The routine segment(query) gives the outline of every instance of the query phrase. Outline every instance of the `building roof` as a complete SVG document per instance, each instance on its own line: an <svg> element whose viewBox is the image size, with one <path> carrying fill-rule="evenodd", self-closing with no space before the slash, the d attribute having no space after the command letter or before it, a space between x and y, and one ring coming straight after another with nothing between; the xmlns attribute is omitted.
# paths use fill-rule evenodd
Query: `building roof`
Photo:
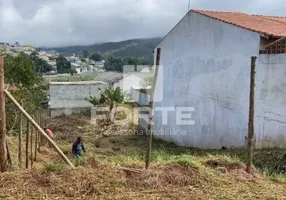
<svg viewBox="0 0 286 200"><path fill-rule="evenodd" d="M248 14L237 12L222 12L214 11L194 10L190 10L193 12L198 13L205 16L230 24L243 28L247 29L251 31L255 32L269 36L277 37L281 37L286 36L286 17L271 16L255 15Z"/></svg>
<svg viewBox="0 0 286 200"><path fill-rule="evenodd" d="M99 75L94 79L97 81L102 81L107 83L111 83L111 84L119 81L119 80L123 79L123 73L111 72L105 72Z"/></svg>

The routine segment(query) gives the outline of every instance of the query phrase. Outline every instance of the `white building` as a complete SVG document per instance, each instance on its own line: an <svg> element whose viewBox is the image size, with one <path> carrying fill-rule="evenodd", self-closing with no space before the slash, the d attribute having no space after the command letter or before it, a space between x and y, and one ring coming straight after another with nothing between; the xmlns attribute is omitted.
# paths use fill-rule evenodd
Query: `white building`
<svg viewBox="0 0 286 200"><path fill-rule="evenodd" d="M255 95L255 135L256 147L286 147L286 81L285 77L286 71L286 40L282 37L286 36L286 17L280 17L262 16L239 13L191 10L183 18L165 37L154 51L155 56L154 61L159 66L155 94L155 102L154 107L173 107L178 111L178 107L192 107L196 110L192 113L191 120L195 121L195 125L181 125L174 111L169 111L167 124L162 122L162 112L156 110L154 116L154 130L163 130L164 134L156 136L185 146L203 148L244 147L247 139L250 84L250 56L258 56L257 65Z"/></svg>
<svg viewBox="0 0 286 200"><path fill-rule="evenodd" d="M103 68L104 66L105 61L103 60L101 61L96 61L94 62L94 66L98 68Z"/></svg>

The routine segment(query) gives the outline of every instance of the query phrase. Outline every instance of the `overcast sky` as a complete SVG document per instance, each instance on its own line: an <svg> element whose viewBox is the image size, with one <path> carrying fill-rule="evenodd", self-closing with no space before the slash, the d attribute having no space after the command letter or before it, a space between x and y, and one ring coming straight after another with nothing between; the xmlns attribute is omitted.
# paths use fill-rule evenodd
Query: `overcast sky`
<svg viewBox="0 0 286 200"><path fill-rule="evenodd" d="M143 38L163 36L185 15L188 9L188 0L0 0L0 41L14 42L18 41L22 44L29 44L37 46L48 46L85 45L108 41L116 41L135 38ZM195 9L218 10L236 11L259 14L286 16L286 7L285 0L191 0L191 8Z"/></svg>

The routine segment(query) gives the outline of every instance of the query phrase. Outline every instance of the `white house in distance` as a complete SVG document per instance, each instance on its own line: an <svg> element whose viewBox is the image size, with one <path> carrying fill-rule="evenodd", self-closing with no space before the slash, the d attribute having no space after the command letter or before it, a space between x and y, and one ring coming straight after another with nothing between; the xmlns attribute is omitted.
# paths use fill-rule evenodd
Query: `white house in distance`
<svg viewBox="0 0 286 200"><path fill-rule="evenodd" d="M262 16L231 12L218 12L212 11L190 10L183 18L164 38L154 51L154 61L156 65L160 65L158 70L157 83L155 89L155 102L154 107L192 107L196 110L190 113L195 125L180 125L176 119L176 115L169 111L167 126L162 123L162 112L155 111L154 118L154 130L163 130L161 135L155 135L164 139L173 141L179 145L202 148L241 147L245 147L247 138L250 84L250 64L251 56L257 56L255 98L255 140L257 148L266 147L286 147L286 33L286 17ZM157 99L160 91L159 87L162 87L163 99Z"/></svg>

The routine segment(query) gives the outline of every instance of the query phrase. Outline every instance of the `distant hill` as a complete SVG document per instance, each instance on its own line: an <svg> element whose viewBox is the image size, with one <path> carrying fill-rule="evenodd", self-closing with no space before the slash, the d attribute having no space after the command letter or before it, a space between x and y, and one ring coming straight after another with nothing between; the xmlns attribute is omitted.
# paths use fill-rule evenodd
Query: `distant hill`
<svg viewBox="0 0 286 200"><path fill-rule="evenodd" d="M104 43L85 46L73 46L63 47L44 49L45 50L55 50L64 55L72 55L73 53L82 55L82 51L86 49L90 53L96 52L100 53L100 54L105 57L110 56L127 57L125 56L138 57L143 57L148 61L152 63L153 59L153 55L152 53L154 49L160 42L162 38L152 38L148 39L133 39L124 41L116 42L110 42Z"/></svg>

